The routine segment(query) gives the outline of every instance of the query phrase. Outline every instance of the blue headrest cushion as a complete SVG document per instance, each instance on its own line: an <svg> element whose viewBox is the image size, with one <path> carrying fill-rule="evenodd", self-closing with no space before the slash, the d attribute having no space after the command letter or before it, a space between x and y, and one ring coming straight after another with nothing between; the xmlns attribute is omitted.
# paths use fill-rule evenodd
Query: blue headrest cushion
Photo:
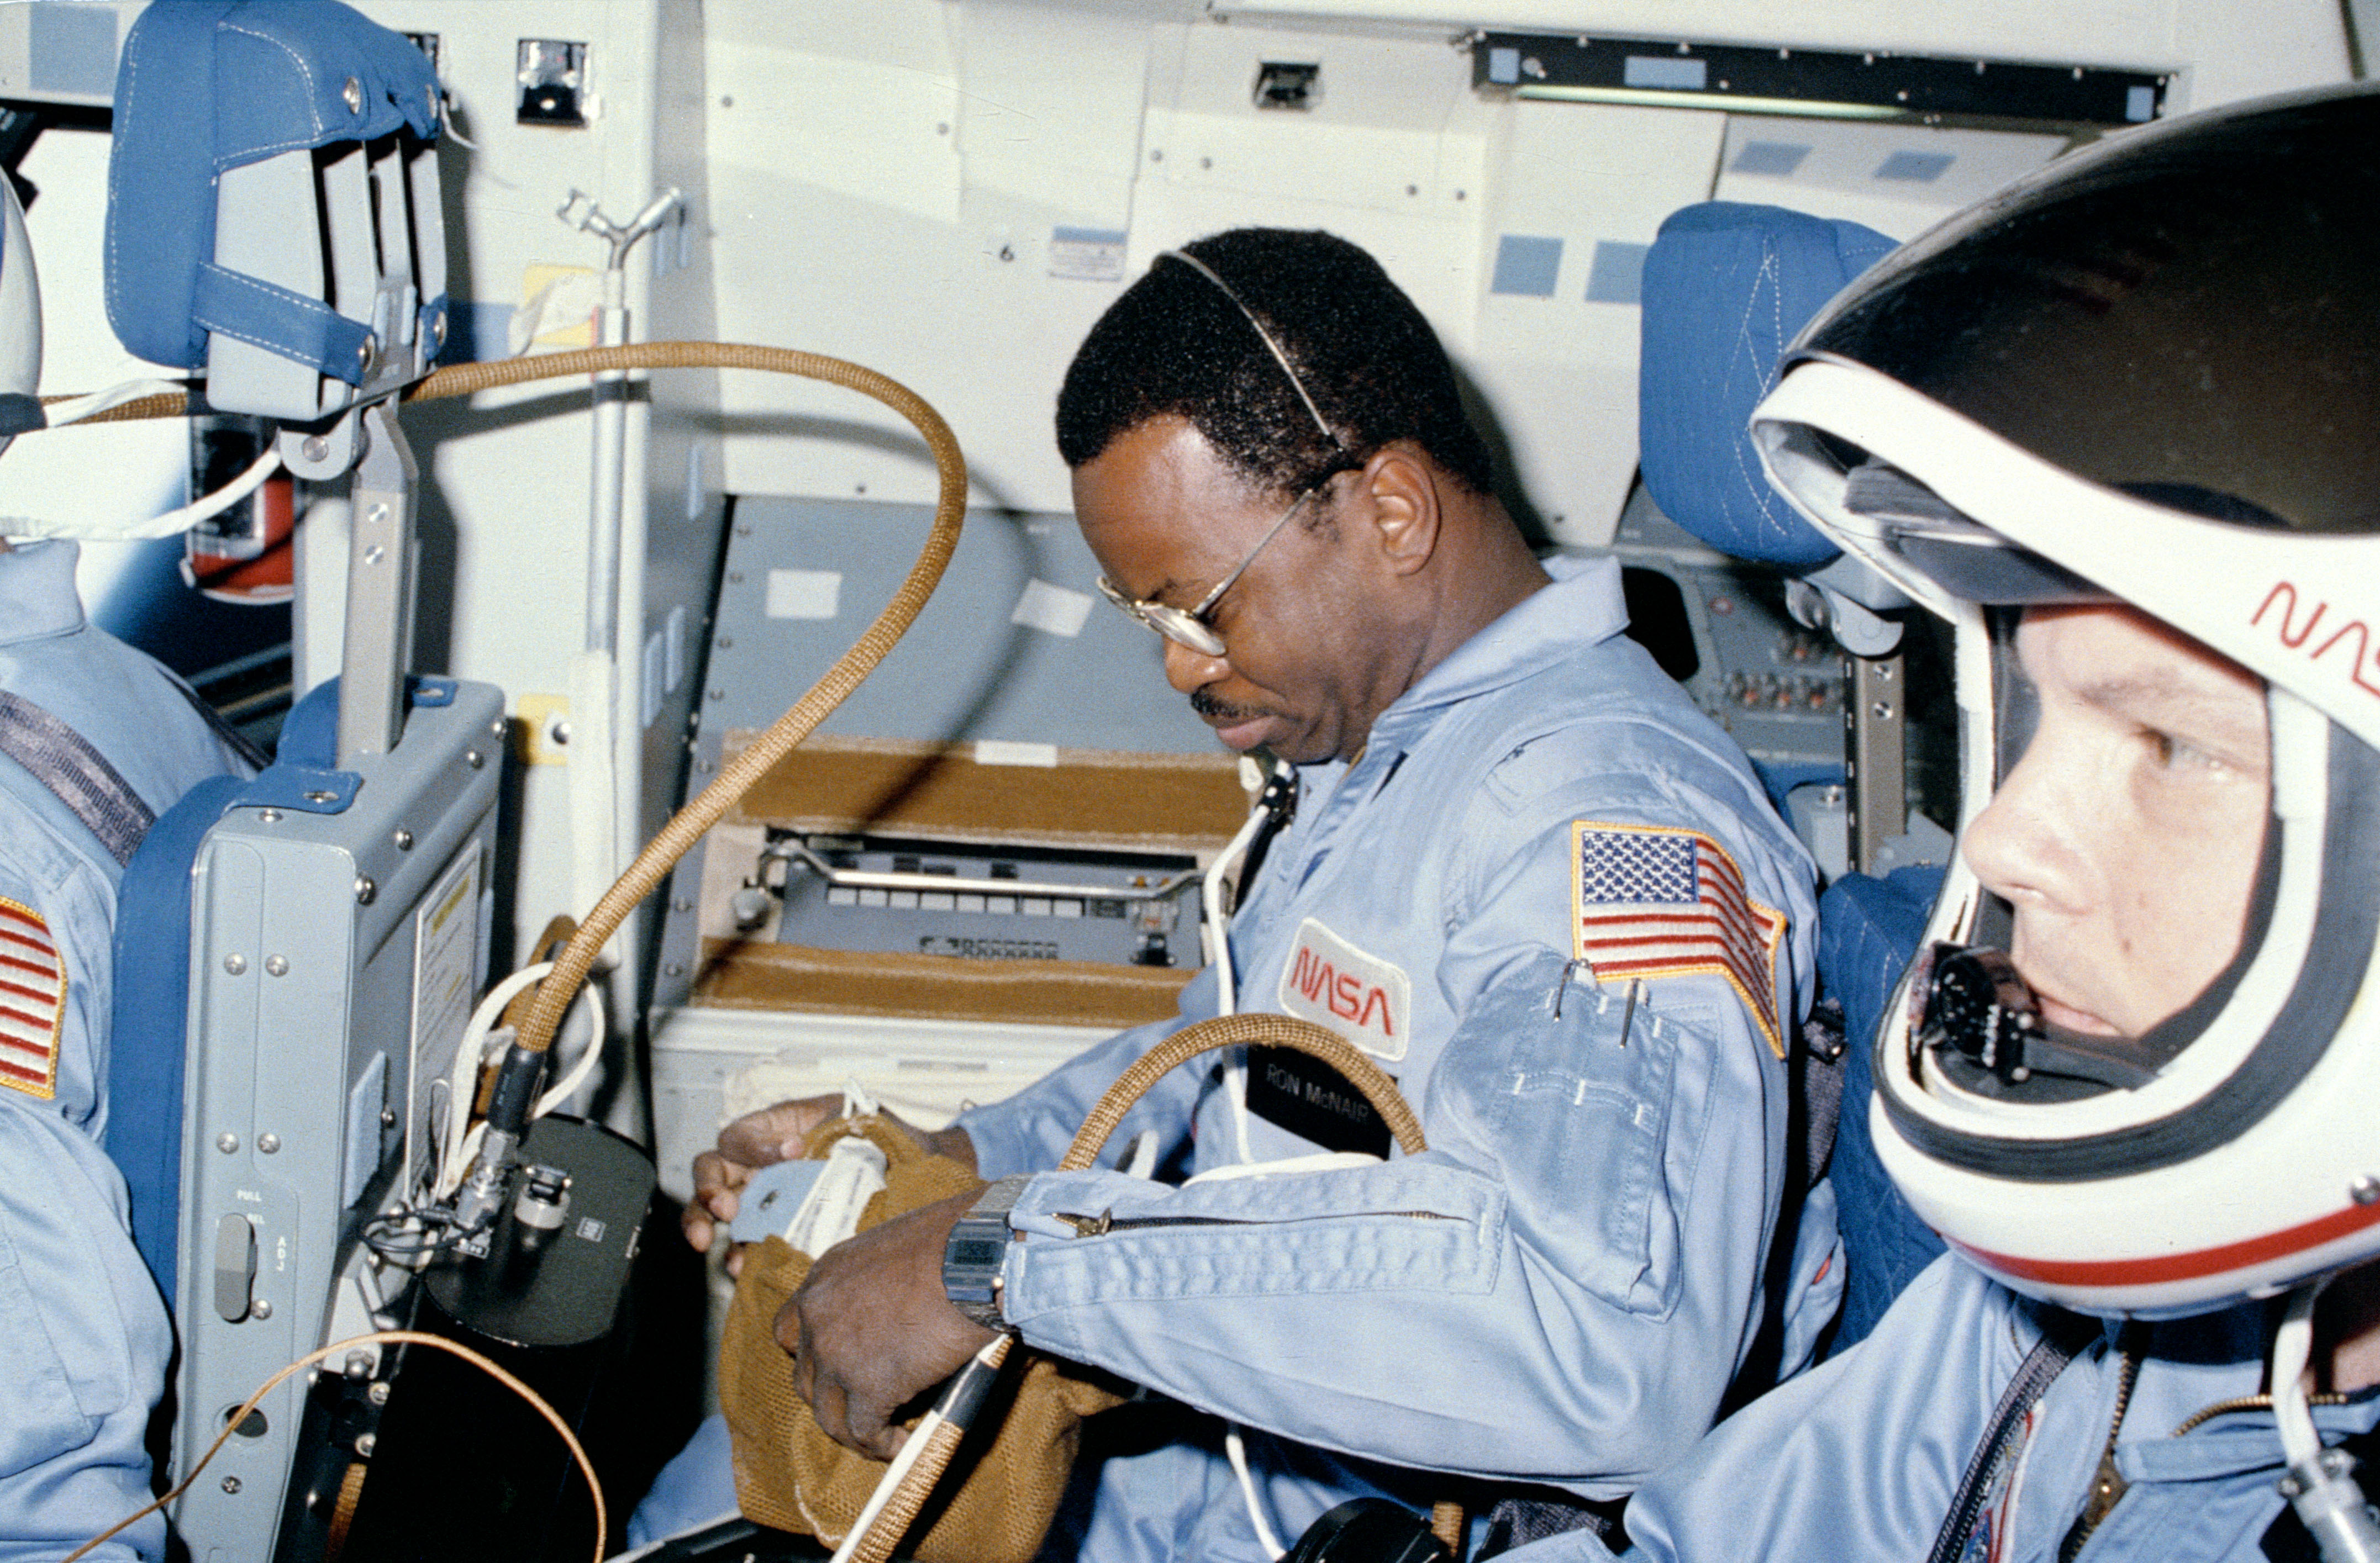
<svg viewBox="0 0 2380 1563"><path fill-rule="evenodd" d="M1750 412L1773 385L1779 358L1806 322L1837 293L1896 246L1894 240L1854 223L1825 220L1775 207L1709 201L1682 209L1665 221L1646 257L1643 278L1640 378L1640 458L1645 485L1658 506L1679 525L1725 553L1791 568L1822 565L1840 551L1769 486L1748 434Z"/></svg>
<svg viewBox="0 0 2380 1563"><path fill-rule="evenodd" d="M377 138L407 128L426 142L441 127L437 81L428 59L409 41L334 0L158 0L140 14L125 40L117 72L106 236L106 299L110 322L129 352L162 365L195 370L206 364L208 328L198 321L202 273L212 266L215 247L216 180L223 172L288 151ZM354 382L358 375L352 344L343 344L316 367ZM266 345L312 362L319 344ZM352 79L358 90L352 106L346 86Z"/></svg>

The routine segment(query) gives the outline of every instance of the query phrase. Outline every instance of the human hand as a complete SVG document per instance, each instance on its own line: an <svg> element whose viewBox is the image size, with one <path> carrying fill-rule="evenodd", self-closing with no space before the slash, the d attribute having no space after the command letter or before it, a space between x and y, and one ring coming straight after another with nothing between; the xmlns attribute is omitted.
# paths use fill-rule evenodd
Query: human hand
<svg viewBox="0 0 2380 1563"><path fill-rule="evenodd" d="M693 1164L695 1193L681 1214L682 1232L696 1250L708 1254L719 1225L732 1221L739 1206L740 1193L757 1169L801 1154L810 1134L822 1124L843 1115L845 1098L839 1093L782 1102L741 1117L722 1129L715 1149L699 1154ZM929 1132L909 1124L887 1110L878 1116L904 1130L928 1150L954 1157L972 1169L976 1164L973 1145L963 1129L953 1128ZM732 1276L741 1270L741 1247L730 1252L726 1265Z"/></svg>
<svg viewBox="0 0 2380 1563"><path fill-rule="evenodd" d="M773 1325L778 1344L794 1356L795 1388L809 1403L820 1429L838 1443L879 1460L890 1460L906 1440L907 1429L891 1424L894 1413L954 1374L995 1335L957 1311L942 1291L941 1263L950 1230L980 1195L981 1186L897 1218L836 1244L816 1260L800 1290L782 1307Z"/></svg>

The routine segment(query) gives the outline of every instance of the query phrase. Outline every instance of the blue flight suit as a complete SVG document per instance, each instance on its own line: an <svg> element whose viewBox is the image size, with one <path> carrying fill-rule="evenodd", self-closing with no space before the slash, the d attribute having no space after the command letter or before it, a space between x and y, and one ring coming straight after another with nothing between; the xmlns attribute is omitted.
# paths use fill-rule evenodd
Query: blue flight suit
<svg viewBox="0 0 2380 1563"><path fill-rule="evenodd" d="M1624 1513L1632 1559L1914 1559L1927 1557L2003 1393L2042 1335L2042 1309L1947 1254L1918 1277L1863 1343L1761 1399L1720 1426L1688 1459L1639 1491ZM2090 1533L2073 1563L2260 1563L2306 1553L2266 1550L2263 1540L2277 1522L2310 1548L2276 1486L2286 1464L2271 1411L2257 1406L2228 1411L2178 1432L2207 1408L2262 1391L2277 1303L2260 1302L2147 1327L2115 1452L2124 1494ZM2094 1484L2115 1416L2123 1367L2112 1322L2053 1379L1987 1496L1962 1557L1998 1563L2054 1563ZM2380 1420L2380 1391L2313 1411L2325 1444L2371 1431ZM1513 1552L1514 1563L1600 1563L1610 1556L1590 1538L1564 1536Z"/></svg>
<svg viewBox="0 0 2380 1563"><path fill-rule="evenodd" d="M1760 1320L1763 1258L1778 1217L1787 1102L1779 1047L1808 1000L1813 870L1731 741L1625 636L1619 566L1606 560L1550 562L1556 579L1450 655L1378 716L1360 759L1302 767L1300 801L1232 926L1240 1009L1298 1012L1342 1032L1395 1077L1424 1124L1428 1152L1359 1168L1169 1184L1103 1171L1037 1175L1013 1212L1002 1307L1026 1341L1245 1425L1253 1481L1283 1543L1347 1496L1386 1490L1426 1508L1445 1484L1401 1467L1551 1484L1590 1499L1617 1498L1684 1452L1709 1424ZM1734 872L1767 921L1735 946L1740 982L1683 954L1670 975L1598 981L1579 931L1581 880L1606 873L1617 859L1684 852L1715 881ZM1262 1548L1216 1438L1108 1460L1087 1517L1062 1515L1052 1555L1257 1560ZM1121 1032L1011 1098L962 1115L986 1178L1053 1167L1098 1096L1155 1042L1217 1009L1212 969L1184 989L1180 1018ZM1313 1154L1318 1145L1236 1105L1220 1067L1191 1064L1160 1081L1111 1141L1156 1129L1161 1160L1194 1171ZM1821 1194L1803 1225L1792 1294L1791 1361L1830 1315L1840 1281L1830 1204ZM690 1500L674 1466L646 1519L699 1519L733 1504Z"/></svg>
<svg viewBox="0 0 2380 1563"><path fill-rule="evenodd" d="M120 865L53 793L16 762L0 757L0 1560L57 1557L151 1500L145 1425L163 1391L172 1344L167 1307L128 1237L124 1180L106 1156L110 945ZM47 540L0 553L0 688L56 716L96 748L153 813L162 814L195 782L236 769L236 761L161 666L87 623L74 584L77 544ZM91 1555L103 1558L160 1557L166 1543L164 1519L152 1515Z"/></svg>

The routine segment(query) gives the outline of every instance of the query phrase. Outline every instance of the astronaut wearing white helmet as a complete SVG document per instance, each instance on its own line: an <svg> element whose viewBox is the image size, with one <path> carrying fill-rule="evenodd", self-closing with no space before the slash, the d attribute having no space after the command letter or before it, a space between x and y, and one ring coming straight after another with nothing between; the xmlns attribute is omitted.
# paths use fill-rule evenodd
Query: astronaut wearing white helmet
<svg viewBox="0 0 2380 1563"><path fill-rule="evenodd" d="M1896 1010L1874 1042L1873 1139L1897 1185L1953 1251L1918 1278L1861 1345L1749 1407L1633 1499L1624 1522L1638 1555L1658 1558L2106 1559L2374 1557L2380 1535L2352 1473L2380 1418L2380 95L2362 91L2265 101L2127 133L2065 158L1887 258L1805 329L1753 424L1774 482L1844 549L1954 625L1966 787L1961 847ZM1524 1556L1601 1555L1594 1541L1562 1538Z"/></svg>
<svg viewBox="0 0 2380 1563"><path fill-rule="evenodd" d="M126 1181L104 1149L109 1121L111 946L121 869L145 828L200 779L249 768L236 739L211 723L171 672L88 623L75 588L77 543L52 539L0 549L0 1557L57 1557L150 1501L149 1420L164 1388L173 1343L166 1306L128 1230ZM20 210L0 176L0 442L44 422L36 392L41 358L39 294ZM87 1556L102 1558L160 1558L168 1545L164 1521L152 1515Z"/></svg>

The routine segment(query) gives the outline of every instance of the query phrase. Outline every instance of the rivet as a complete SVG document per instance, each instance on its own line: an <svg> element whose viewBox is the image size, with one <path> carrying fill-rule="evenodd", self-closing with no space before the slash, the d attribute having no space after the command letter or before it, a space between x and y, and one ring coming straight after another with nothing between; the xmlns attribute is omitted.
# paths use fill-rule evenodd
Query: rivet
<svg viewBox="0 0 2380 1563"><path fill-rule="evenodd" d="M240 1141L236 1133L225 1133L218 1136L216 1146L221 1153L228 1155L237 1153Z"/></svg>
<svg viewBox="0 0 2380 1563"><path fill-rule="evenodd" d="M2371 1174L2366 1174L2357 1178L2350 1186L2350 1196L2357 1205L2369 1206L2380 1202L2380 1178Z"/></svg>
<svg viewBox="0 0 2380 1563"><path fill-rule="evenodd" d="M724 697L723 688L714 687L708 692L708 698L714 702L722 701Z"/></svg>
<svg viewBox="0 0 2380 1563"><path fill-rule="evenodd" d="M384 546L378 544L372 544L368 547L364 555L364 562L369 566L378 566L386 556Z"/></svg>
<svg viewBox="0 0 2380 1563"><path fill-rule="evenodd" d="M500 739L506 735L507 729L505 721L500 719L491 722L491 732L492 735Z"/></svg>
<svg viewBox="0 0 2380 1563"><path fill-rule="evenodd" d="M733 648L735 642L732 636L721 636L716 639L716 646L722 650Z"/></svg>
<svg viewBox="0 0 2380 1563"><path fill-rule="evenodd" d="M236 952L225 955L222 963L226 973L235 976L244 975L247 969L247 961L243 955Z"/></svg>
<svg viewBox="0 0 2380 1563"><path fill-rule="evenodd" d="M307 800L313 803L323 805L334 803L337 798L336 793L326 790L310 790L304 795Z"/></svg>
<svg viewBox="0 0 2380 1563"><path fill-rule="evenodd" d="M359 905L370 905L376 900L377 885L370 877L358 875L354 883L355 899Z"/></svg>
<svg viewBox="0 0 2380 1563"><path fill-rule="evenodd" d="M259 818L261 823L271 824L279 822L283 817L282 812L276 808L267 807L260 810Z"/></svg>
<svg viewBox="0 0 2380 1563"><path fill-rule="evenodd" d="M351 114L361 114L363 105L363 93L358 79L350 77L346 81L342 90L342 97Z"/></svg>
<svg viewBox="0 0 2380 1563"><path fill-rule="evenodd" d="M386 1404L390 1395L390 1385L385 1381L375 1381L367 1390L368 1399L374 1404Z"/></svg>
<svg viewBox="0 0 2380 1563"><path fill-rule="evenodd" d="M674 978L683 976L685 968L680 963L669 963L664 965L663 971L665 975Z"/></svg>
<svg viewBox="0 0 2380 1563"><path fill-rule="evenodd" d="M301 442L301 455L310 463L319 463L328 459L330 447L327 440L320 436L309 436Z"/></svg>
<svg viewBox="0 0 2380 1563"><path fill-rule="evenodd" d="M285 975L289 969L289 963L284 955L275 954L268 957L265 963L265 969L268 975L276 977Z"/></svg>
<svg viewBox="0 0 2380 1563"><path fill-rule="evenodd" d="M221 1483L221 1490L227 1495L236 1495L240 1492L242 1485L240 1479L235 1475L226 1475Z"/></svg>
<svg viewBox="0 0 2380 1563"><path fill-rule="evenodd" d="M414 844L415 839L413 833L408 830L400 827L393 834L393 841L398 851L409 851Z"/></svg>
<svg viewBox="0 0 2380 1563"><path fill-rule="evenodd" d="M674 899L672 903L672 910L681 914L692 910L692 903L688 898L679 897Z"/></svg>
<svg viewBox="0 0 2380 1563"><path fill-rule="evenodd" d="M346 1376L360 1378L366 1376L371 1369L372 1360L370 1353L361 1350L348 1351L344 1360L343 1370Z"/></svg>
<svg viewBox="0 0 2380 1563"><path fill-rule="evenodd" d="M367 523L374 527L383 526L390 520L392 513L390 506L384 503L375 503L367 510Z"/></svg>
<svg viewBox="0 0 2380 1563"><path fill-rule="evenodd" d="M393 1109L383 1109L380 1114L380 1123L383 1129L395 1127L398 1121L397 1113Z"/></svg>
<svg viewBox="0 0 2380 1563"><path fill-rule="evenodd" d="M256 1142L258 1152L269 1155L277 1153L281 1144L277 1135L269 1133L259 1135Z"/></svg>
<svg viewBox="0 0 2380 1563"><path fill-rule="evenodd" d="M371 362L376 349L376 340L368 333L358 345L358 366L368 368Z"/></svg>
<svg viewBox="0 0 2380 1563"><path fill-rule="evenodd" d="M443 309L433 314L431 329L433 343L443 347L446 336L447 327L446 314Z"/></svg>
<svg viewBox="0 0 2380 1563"><path fill-rule="evenodd" d="M369 1432L358 1434L355 1441L354 1448L358 1457L367 1459L370 1458L376 1447L376 1436Z"/></svg>
<svg viewBox="0 0 2380 1563"><path fill-rule="evenodd" d="M485 761L485 756L476 748L467 751L466 757L467 765L471 769L476 769L483 768Z"/></svg>
<svg viewBox="0 0 2380 1563"><path fill-rule="evenodd" d="M270 1300L260 1298L254 1301L251 1306L251 1315L260 1320L270 1319L273 1311Z"/></svg>

